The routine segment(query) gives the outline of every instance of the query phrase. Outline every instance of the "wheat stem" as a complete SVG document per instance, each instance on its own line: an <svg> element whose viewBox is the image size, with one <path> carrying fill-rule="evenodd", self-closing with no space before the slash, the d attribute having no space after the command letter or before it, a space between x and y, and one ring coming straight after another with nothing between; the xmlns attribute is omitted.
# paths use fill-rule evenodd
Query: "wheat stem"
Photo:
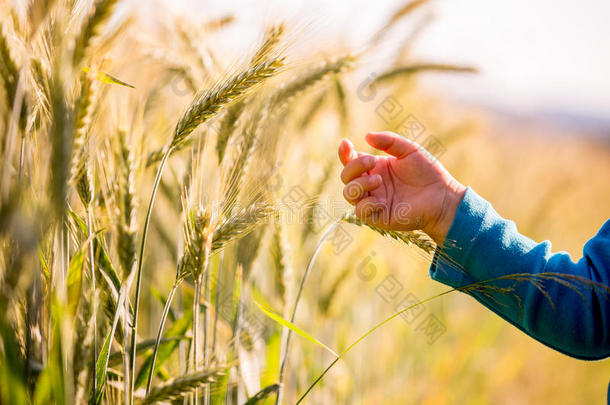
<svg viewBox="0 0 610 405"><path fill-rule="evenodd" d="M301 396L296 403L297 405L301 403L304 399L315 386L340 359L341 359L354 347L371 334L384 325L402 314L414 308L427 302L457 290L455 289L451 289L418 302L396 313L382 321L362 335L335 358L329 365L314 381Z"/></svg>
<svg viewBox="0 0 610 405"><path fill-rule="evenodd" d="M328 227L320 239L301 279L295 300L293 310L289 322L294 323L298 306L306 281L316 259L325 241L339 225L343 218L340 218ZM282 389L285 370L289 353L292 332L290 329L287 334L285 346L280 368L279 381L279 385L280 385L276 399L276 405L281 404L283 391Z"/></svg>
<svg viewBox="0 0 610 405"><path fill-rule="evenodd" d="M170 146L165 153L157 170L152 190L151 195L142 233L140 248L137 263L137 269L136 278L137 276L132 329L130 355L130 363L131 381L129 393L130 404L133 404L133 398L135 374L136 346L136 339L140 296L141 292L142 277L143 259L150 220L158 187L161 179L162 173L172 149Z"/></svg>
<svg viewBox="0 0 610 405"><path fill-rule="evenodd" d="M450 289L418 302L403 309L395 313L376 325L361 336L344 350L314 381L297 401L297 405L302 402L307 395L313 388L327 373L332 367L352 349L362 341L378 329L397 317L410 310L425 303L455 291L459 291L469 293L480 291L484 294L489 297L488 292L506 293L511 291L513 287L505 288L489 285L497 281L512 280L518 282L531 282L549 301L552 306L553 304L548 295L541 286L534 282L534 280L549 280L554 281L571 289L577 291L578 286L586 285L590 288L607 296L610 295L610 287L603 284L595 282L580 276L550 272L543 272L539 273L514 273L476 282L463 286ZM571 280L575 285L570 284Z"/></svg>
<svg viewBox="0 0 610 405"><path fill-rule="evenodd" d="M159 325L157 335L154 346L151 363L148 376L146 387L146 396L148 396L150 392L156 359L163 332L164 327L168 316L175 293L182 281L182 278L177 278L173 284L167 297Z"/></svg>
<svg viewBox="0 0 610 405"><path fill-rule="evenodd" d="M93 314L92 316L93 320L93 338L94 356L93 365L97 364L98 355L97 336L97 303L96 282L95 267L93 237L92 229L93 225L93 207L90 203L87 209L87 220L88 236L90 257L91 277L92 300ZM94 369L92 374L93 380L93 392L96 392L97 388L97 377Z"/></svg>
<svg viewBox="0 0 610 405"><path fill-rule="evenodd" d="M218 322L219 317L220 297L222 292L220 286L221 288L223 270L224 254L225 253L221 252L219 257L219 261L217 278L215 296L215 310L214 314L212 338L212 343L211 347L213 352L217 351L216 350L216 345Z"/></svg>
<svg viewBox="0 0 610 405"><path fill-rule="evenodd" d="M195 281L195 288L193 302L193 344L193 371L197 372L198 367L199 363L199 322L200 306L201 294L202 274ZM199 397L197 388L193 389L194 405L198 405L198 401Z"/></svg>

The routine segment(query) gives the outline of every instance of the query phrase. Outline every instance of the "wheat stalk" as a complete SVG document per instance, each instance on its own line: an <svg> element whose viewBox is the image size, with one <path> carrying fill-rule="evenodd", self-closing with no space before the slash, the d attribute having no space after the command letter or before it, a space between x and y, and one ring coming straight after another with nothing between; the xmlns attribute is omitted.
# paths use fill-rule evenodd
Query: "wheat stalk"
<svg viewBox="0 0 610 405"><path fill-rule="evenodd" d="M95 312L92 310L89 316L82 316L82 319L78 322L78 326L76 336L76 341L82 343L81 351L74 351L74 358L76 382L77 387L75 397L75 403L85 403L85 397L89 380L91 376L91 368L89 363L92 357L96 360L97 356L92 356L95 346L96 320Z"/></svg>
<svg viewBox="0 0 610 405"><path fill-rule="evenodd" d="M212 239L211 216L209 211L199 207L197 210L192 211L186 221L188 259L187 266L191 273L195 284L195 288L193 302L193 321L192 325L193 335L193 370L197 371L199 364L199 317L201 305L201 293L203 274L206 271L211 249ZM194 391L194 404L198 405L198 396L197 389L195 386Z"/></svg>
<svg viewBox="0 0 610 405"><path fill-rule="evenodd" d="M321 236L302 276L297 290L290 318L289 319L291 323L294 323L305 284L324 243L328 237L330 237L335 230L340 224L344 217L340 217L328 226ZM292 329L289 329L286 333L285 343L283 353L281 357L279 373L279 382L280 386L276 400L276 405L280 405L283 398L283 384L292 334Z"/></svg>
<svg viewBox="0 0 610 405"><path fill-rule="evenodd" d="M508 281L532 283L545 297L554 309L554 306L550 297L544 288L543 281L553 281L574 291L580 295L582 299L586 301L585 296L578 290L581 288L588 288L601 295L607 300L610 300L610 287L602 283L592 281L584 277L576 275L549 272L534 273L515 273L476 282L460 287L452 288L447 290L402 309L379 323L362 335L338 355L329 365L312 383L304 393L299 398L297 405L301 403L317 383L327 374L329 370L353 348L377 330L389 322L402 314L426 303L446 295L455 291L459 291L468 293L479 292L492 300L496 299L490 294L495 293L507 294L514 291L514 286L502 287L492 284L497 282Z"/></svg>

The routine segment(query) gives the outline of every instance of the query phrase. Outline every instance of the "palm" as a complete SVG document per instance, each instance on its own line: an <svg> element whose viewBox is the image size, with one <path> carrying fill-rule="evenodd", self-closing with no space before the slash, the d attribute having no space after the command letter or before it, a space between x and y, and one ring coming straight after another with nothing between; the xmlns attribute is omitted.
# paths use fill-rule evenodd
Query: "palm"
<svg viewBox="0 0 610 405"><path fill-rule="evenodd" d="M382 213L383 217L375 225L389 229L395 229L408 230L420 228L425 221L429 220L430 214L437 201L438 190L441 186L444 177L442 166L432 163L429 158L422 151L417 150L402 158L389 157L385 156L378 157L375 167L368 172L372 175L379 174L382 179L382 185L368 193L379 201L386 201Z"/></svg>
<svg viewBox="0 0 610 405"><path fill-rule="evenodd" d="M347 188L344 193L348 198L351 190L354 195L350 202L355 205L356 214L366 222L385 229L402 230L423 229L429 223L435 221L442 205L445 186L451 177L441 165L436 162L423 150L416 145L390 133L382 133L366 139L373 146L393 156L375 156L372 162L364 163L368 155L356 152L349 142L342 143L338 154L346 166L342 175ZM367 183L376 176L380 176L374 184Z"/></svg>

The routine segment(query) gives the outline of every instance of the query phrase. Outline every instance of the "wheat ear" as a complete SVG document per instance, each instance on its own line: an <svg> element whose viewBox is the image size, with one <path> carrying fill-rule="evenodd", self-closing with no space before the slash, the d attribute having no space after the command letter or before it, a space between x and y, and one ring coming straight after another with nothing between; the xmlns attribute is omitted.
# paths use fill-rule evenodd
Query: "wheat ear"
<svg viewBox="0 0 610 405"><path fill-rule="evenodd" d="M264 400L275 393L279 390L279 384L272 384L263 388L249 399L244 405L253 405L263 401Z"/></svg>
<svg viewBox="0 0 610 405"><path fill-rule="evenodd" d="M276 225L272 237L270 251L273 261L275 273L274 274L274 278L276 289L278 293L282 307L285 311L287 300L287 281L289 269L286 262L286 248L282 232L281 219L276 217Z"/></svg>
<svg viewBox="0 0 610 405"><path fill-rule="evenodd" d="M224 115L220 124L216 144L216 149L219 162L222 162L225 154L226 148L230 139L237 127L239 118L243 112L246 105L244 101L239 101L229 107Z"/></svg>
<svg viewBox="0 0 610 405"><path fill-rule="evenodd" d="M5 91L7 99L7 105L11 108L15 108L15 102L18 101L18 91L20 72L16 62L13 58L10 51L11 48L4 30L4 25L0 23L0 78L4 81ZM27 97L23 96L19 117L19 123L21 130L25 129L27 120L28 112Z"/></svg>
<svg viewBox="0 0 610 405"><path fill-rule="evenodd" d="M228 178L225 187L224 198L222 204L222 216L229 216L237 203L244 179L246 173L250 162L253 156L255 142L262 126L265 122L267 118L267 110L263 105L262 109L255 116L244 131L242 142L240 146L239 154L235 160L228 174Z"/></svg>
<svg viewBox="0 0 610 405"><path fill-rule="evenodd" d="M388 21L374 36L371 41L371 45L378 43L391 28L399 21L408 15L415 11L420 7L426 4L430 0L408 0L405 4L395 11Z"/></svg>
<svg viewBox="0 0 610 405"><path fill-rule="evenodd" d="M200 387L214 382L220 377L226 374L227 367L217 367L210 370L197 372L181 376L169 381L162 385L151 390L150 394L140 402L140 405L145 405L174 400L186 396Z"/></svg>
<svg viewBox="0 0 610 405"><path fill-rule="evenodd" d="M232 242L245 236L257 227L264 223L278 211L272 206L265 203L256 203L239 211L218 225L212 239L212 244L211 253L217 253L227 245Z"/></svg>
<svg viewBox="0 0 610 405"><path fill-rule="evenodd" d="M201 208L191 210L186 219L185 224L185 252L181 261L182 268L180 273L183 274L186 272L191 274L194 280L198 279L205 269L211 248L212 240L212 233L210 223L211 217L209 211Z"/></svg>
<svg viewBox="0 0 610 405"><path fill-rule="evenodd" d="M378 82L383 82L397 77L410 76L422 72L441 72L464 73L478 73L475 68L467 66L461 66L445 64L423 63L407 66L405 66L390 70L378 76L373 83Z"/></svg>
<svg viewBox="0 0 610 405"><path fill-rule="evenodd" d="M265 36L263 42L257 51L252 60L252 64L258 64L264 61L268 56L278 45L285 28L284 23L279 24L271 27L266 31Z"/></svg>
<svg viewBox="0 0 610 405"><path fill-rule="evenodd" d="M318 66L309 70L302 75L282 86L274 96L273 103L280 107L284 107L301 94L320 82L334 74L338 74L349 68L355 60L352 55L345 56L325 61Z"/></svg>
<svg viewBox="0 0 610 405"><path fill-rule="evenodd" d="M10 46L4 32L4 26L3 23L0 27L0 76L4 82L8 98L8 105L12 106L15 94L19 72L19 71L13 58L10 51Z"/></svg>
<svg viewBox="0 0 610 405"><path fill-rule="evenodd" d="M402 232L387 230L362 222L355 214L350 214L344 217L343 221L359 226L365 226L383 236L392 239L402 242L406 244L415 246L430 254L435 253L436 245L431 239L424 234L418 231Z"/></svg>
<svg viewBox="0 0 610 405"><path fill-rule="evenodd" d="M72 157L70 167L70 184L76 184L77 192L84 206L86 206L92 201L93 195L93 182L89 166L86 159L87 153L87 145L89 126L91 122L94 108L95 98L97 93L93 78L84 72L81 76L81 87L80 94L75 109L74 131L73 140Z"/></svg>
<svg viewBox="0 0 610 405"><path fill-rule="evenodd" d="M95 39L99 34L105 23L110 17L119 1L120 0L97 0L92 11L89 15L76 39L73 54L73 63L76 67L81 63Z"/></svg>
<svg viewBox="0 0 610 405"><path fill-rule="evenodd" d="M252 88L279 71L283 64L283 59L274 59L254 66L244 71L227 81L221 83L210 90L196 97L179 121L175 129L173 138L170 144L171 149L185 140L198 126L207 121L225 106L230 103L238 99Z"/></svg>
<svg viewBox="0 0 610 405"><path fill-rule="evenodd" d="M136 262L136 218L137 202L135 192L135 161L132 150L127 143L126 135L123 131L119 131L120 149L118 154L119 166L119 174L115 194L118 198L117 210L116 214L118 219L117 230L117 244L119 260L123 269L123 273L125 276L131 272Z"/></svg>
<svg viewBox="0 0 610 405"><path fill-rule="evenodd" d="M236 128L238 120L245 108L245 103L241 101L230 106L227 110L220 124L216 146L219 163L223 160L227 145ZM251 65L256 65L262 63L277 46L280 40L284 30L284 23L270 27L265 34L265 39L252 58Z"/></svg>
<svg viewBox="0 0 610 405"><path fill-rule="evenodd" d="M228 14L230 15L225 15L210 21L206 23L203 27L204 31L211 32L219 30L230 24L235 21L235 16Z"/></svg>

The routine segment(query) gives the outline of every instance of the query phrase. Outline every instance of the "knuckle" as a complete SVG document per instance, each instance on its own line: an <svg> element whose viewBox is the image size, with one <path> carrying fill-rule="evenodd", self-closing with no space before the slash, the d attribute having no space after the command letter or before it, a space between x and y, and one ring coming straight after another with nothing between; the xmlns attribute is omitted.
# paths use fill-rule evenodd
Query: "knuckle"
<svg viewBox="0 0 610 405"><path fill-rule="evenodd" d="M368 217L370 209L370 201L366 200L361 200L357 205L355 209L357 216L362 219Z"/></svg>

